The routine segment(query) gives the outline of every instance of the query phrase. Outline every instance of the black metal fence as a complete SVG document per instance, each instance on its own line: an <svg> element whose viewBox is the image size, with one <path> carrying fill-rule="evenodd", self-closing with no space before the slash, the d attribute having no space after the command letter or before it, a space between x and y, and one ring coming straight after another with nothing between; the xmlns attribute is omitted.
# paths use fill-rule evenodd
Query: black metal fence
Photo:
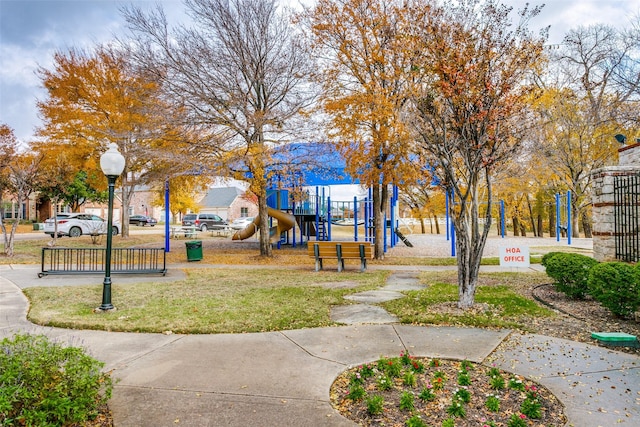
<svg viewBox="0 0 640 427"><path fill-rule="evenodd" d="M106 248L50 248L42 248L41 271L37 276L41 277L56 274L97 274L105 272L105 262ZM166 254L164 248L113 248L111 258L111 274L140 274L145 273L166 275Z"/></svg>
<svg viewBox="0 0 640 427"><path fill-rule="evenodd" d="M638 262L640 259L640 175L614 176L614 225L615 247L615 258L622 261L631 262Z"/></svg>

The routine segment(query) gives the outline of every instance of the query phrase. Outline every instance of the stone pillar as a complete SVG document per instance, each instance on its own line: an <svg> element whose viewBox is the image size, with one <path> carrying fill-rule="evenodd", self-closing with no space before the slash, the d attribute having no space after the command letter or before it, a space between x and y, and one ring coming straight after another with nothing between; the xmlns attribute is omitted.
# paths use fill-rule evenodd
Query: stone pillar
<svg viewBox="0 0 640 427"><path fill-rule="evenodd" d="M640 142L619 149L619 165L607 167L595 170L591 173L593 193L592 200L593 238L593 246L594 258L599 261L610 261L615 260L615 220L614 181L615 176L624 176L640 174Z"/></svg>

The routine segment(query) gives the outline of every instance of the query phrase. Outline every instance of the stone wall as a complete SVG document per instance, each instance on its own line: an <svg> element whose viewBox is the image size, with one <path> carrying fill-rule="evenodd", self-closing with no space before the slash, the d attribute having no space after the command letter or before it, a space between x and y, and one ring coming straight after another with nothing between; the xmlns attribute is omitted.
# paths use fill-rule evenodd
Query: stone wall
<svg viewBox="0 0 640 427"><path fill-rule="evenodd" d="M640 166L640 143L634 143L636 144L626 146L618 150L619 156L619 166L626 166L635 167Z"/></svg>

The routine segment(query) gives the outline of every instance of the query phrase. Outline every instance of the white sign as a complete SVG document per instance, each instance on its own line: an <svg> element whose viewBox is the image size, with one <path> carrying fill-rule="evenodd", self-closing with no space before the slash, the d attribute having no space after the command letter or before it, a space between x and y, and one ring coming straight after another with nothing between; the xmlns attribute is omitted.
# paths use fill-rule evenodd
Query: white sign
<svg viewBox="0 0 640 427"><path fill-rule="evenodd" d="M505 267L530 267L530 261L529 246L503 246L499 248L500 266Z"/></svg>

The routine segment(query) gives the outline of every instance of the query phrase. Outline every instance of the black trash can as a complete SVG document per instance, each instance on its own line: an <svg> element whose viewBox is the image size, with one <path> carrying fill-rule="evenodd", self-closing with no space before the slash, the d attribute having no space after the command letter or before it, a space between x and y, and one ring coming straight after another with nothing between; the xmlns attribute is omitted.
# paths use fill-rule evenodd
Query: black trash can
<svg viewBox="0 0 640 427"><path fill-rule="evenodd" d="M202 260L203 256L202 245L202 241L194 240L196 241L191 241L185 242L186 246L187 260L190 261L198 261Z"/></svg>

